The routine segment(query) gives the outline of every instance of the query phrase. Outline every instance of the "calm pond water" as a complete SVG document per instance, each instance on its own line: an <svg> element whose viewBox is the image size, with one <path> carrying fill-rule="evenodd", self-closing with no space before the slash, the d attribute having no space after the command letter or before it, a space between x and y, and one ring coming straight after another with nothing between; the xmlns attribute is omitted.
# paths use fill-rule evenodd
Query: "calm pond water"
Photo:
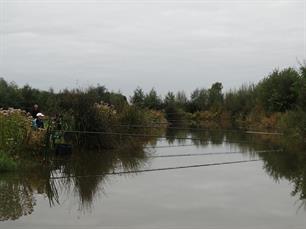
<svg viewBox="0 0 306 229"><path fill-rule="evenodd" d="M293 146L285 147L279 143L278 136L269 136L253 135L237 132L213 132L178 130L168 130L165 134L167 138L153 139L143 148L137 147L101 152L78 152L69 157L55 159L51 167L37 168L22 174L12 174L0 175L0 228L132 228L216 228L237 229L286 228L306 229L305 205L306 184L306 152Z"/></svg>

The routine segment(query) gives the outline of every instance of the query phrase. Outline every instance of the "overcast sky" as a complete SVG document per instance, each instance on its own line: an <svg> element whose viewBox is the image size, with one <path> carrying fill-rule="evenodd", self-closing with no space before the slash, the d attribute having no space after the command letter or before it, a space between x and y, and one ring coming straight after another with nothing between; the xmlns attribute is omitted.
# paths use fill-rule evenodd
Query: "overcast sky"
<svg viewBox="0 0 306 229"><path fill-rule="evenodd" d="M56 89L88 86L98 84L105 85L109 90L120 91L129 96L138 85L148 91L152 86L162 94L169 90L175 91L184 90L189 93L197 87L209 87L214 82L219 81L223 83L225 89L234 88L244 83L257 82L274 69L290 66L298 66L298 60L305 61L305 0L296 1L258 0L228 1L182 0L96 0L0 0L0 76L9 81L14 81L19 85L29 84L34 87L45 89L52 87Z"/></svg>

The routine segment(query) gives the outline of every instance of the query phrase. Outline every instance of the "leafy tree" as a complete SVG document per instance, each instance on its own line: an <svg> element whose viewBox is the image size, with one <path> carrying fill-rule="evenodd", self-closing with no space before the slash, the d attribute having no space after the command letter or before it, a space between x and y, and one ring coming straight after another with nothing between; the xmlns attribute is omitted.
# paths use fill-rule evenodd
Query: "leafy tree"
<svg viewBox="0 0 306 229"><path fill-rule="evenodd" d="M298 92L297 87L301 81L300 82L300 77L298 73L295 69L291 68L287 68L281 71L275 70L267 77L260 82L257 87L259 99L266 111L271 112L283 112L295 108L297 104L298 96Z"/></svg>
<svg viewBox="0 0 306 229"><path fill-rule="evenodd" d="M204 111L208 109L209 97L209 91L206 89L196 89L196 90L192 92L191 96L190 109L191 112L202 111Z"/></svg>
<svg viewBox="0 0 306 229"><path fill-rule="evenodd" d="M188 105L189 102L187 97L184 91L181 91L177 92L177 93L175 97L176 102L180 108L184 109L185 110L187 109Z"/></svg>
<svg viewBox="0 0 306 229"><path fill-rule="evenodd" d="M162 100L161 99L159 95L158 97L156 90L152 88L150 92L149 93L145 95L144 101L144 105L146 108L158 110L161 109L162 104Z"/></svg>
<svg viewBox="0 0 306 229"><path fill-rule="evenodd" d="M0 107L5 107L3 108L12 107L20 107L22 99L20 92L18 89L18 86L14 83L8 83L2 78L0 78Z"/></svg>
<svg viewBox="0 0 306 229"><path fill-rule="evenodd" d="M231 90L225 94L224 103L224 109L229 112L232 116L240 116L238 115L246 116L255 107L256 103L256 96L254 90L255 86L253 85L248 85L250 86L243 85L237 90Z"/></svg>
<svg viewBox="0 0 306 229"><path fill-rule="evenodd" d="M301 78L300 83L298 87L298 108L306 112L306 64L302 65L301 65L299 70L300 76Z"/></svg>
<svg viewBox="0 0 306 229"><path fill-rule="evenodd" d="M138 107L144 107L144 103L145 95L142 89L138 87L134 91L134 93L132 97L130 97L130 102L134 105Z"/></svg>
<svg viewBox="0 0 306 229"><path fill-rule="evenodd" d="M209 93L208 104L209 108L212 109L216 109L221 108L221 107L223 103L223 97L222 90L223 88L222 83L218 82L215 82L211 87L208 92Z"/></svg>
<svg viewBox="0 0 306 229"><path fill-rule="evenodd" d="M173 92L168 92L166 96L165 97L164 102L165 106L171 105L175 105L176 101L175 100L175 96Z"/></svg>
<svg viewBox="0 0 306 229"><path fill-rule="evenodd" d="M176 100L176 97L174 93L172 92L168 92L164 100L164 104L165 108L166 118L172 122L175 122L175 124L179 124L180 120L183 120L184 118L184 112L180 107Z"/></svg>

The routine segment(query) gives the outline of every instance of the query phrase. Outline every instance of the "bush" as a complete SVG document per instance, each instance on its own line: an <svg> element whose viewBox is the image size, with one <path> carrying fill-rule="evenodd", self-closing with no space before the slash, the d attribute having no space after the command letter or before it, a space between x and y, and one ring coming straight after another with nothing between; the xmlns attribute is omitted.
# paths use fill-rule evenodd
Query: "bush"
<svg viewBox="0 0 306 229"><path fill-rule="evenodd" d="M292 137L296 137L302 139L300 140L304 140L306 137L306 112L305 112L301 110L296 110L298 111L290 111L284 114L281 120L280 121L280 127L283 133L288 136Z"/></svg>
<svg viewBox="0 0 306 229"><path fill-rule="evenodd" d="M19 147L25 143L29 137L31 130L31 118L26 115L22 110L9 108L11 109L5 110L1 110L0 113L0 149L8 151L16 150Z"/></svg>
<svg viewBox="0 0 306 229"><path fill-rule="evenodd" d="M116 148L128 138L124 138L118 133L122 132L121 126L126 125L130 125L132 126L137 125L142 126L149 125L161 119L160 112L155 111L145 110L135 106L131 106L127 104L121 104L121 106L117 106L101 101L97 102L98 98L96 94L89 91L74 90L66 93L60 105L62 108L64 115L72 117L68 126L70 130L75 130L75 133L65 134L65 139L69 139L71 143L75 144L82 147L92 149L105 149Z"/></svg>
<svg viewBox="0 0 306 229"><path fill-rule="evenodd" d="M32 117L26 114L26 112L19 109L10 108L7 110L0 110L0 149L9 153L17 153L20 149L29 148L34 149L40 148L43 144L43 139L44 141L46 130L36 131L32 130Z"/></svg>
<svg viewBox="0 0 306 229"><path fill-rule="evenodd" d="M0 172L6 172L15 170L17 167L17 163L6 154L0 151Z"/></svg>
<svg viewBox="0 0 306 229"><path fill-rule="evenodd" d="M281 71L275 70L267 77L260 82L256 87L260 101L263 105L266 111L271 112L284 112L292 109L296 107L298 100L299 93L298 90L298 86L301 82L301 78L299 74L294 68L288 68Z"/></svg>

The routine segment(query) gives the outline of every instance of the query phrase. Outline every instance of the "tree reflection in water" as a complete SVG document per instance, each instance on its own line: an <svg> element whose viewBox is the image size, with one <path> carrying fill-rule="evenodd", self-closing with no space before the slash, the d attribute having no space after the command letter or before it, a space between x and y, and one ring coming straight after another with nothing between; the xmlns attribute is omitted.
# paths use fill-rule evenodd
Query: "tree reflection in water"
<svg viewBox="0 0 306 229"><path fill-rule="evenodd" d="M30 184L27 183L20 180L14 179L0 179L0 221L11 220L15 220L22 216L31 214L34 210L34 207L36 203L33 194L33 190Z"/></svg>
<svg viewBox="0 0 306 229"><path fill-rule="evenodd" d="M264 167L267 173L275 179L276 182L282 179L285 179L289 181L293 184L293 191L291 192L292 196L297 196L301 200L305 200L302 202L306 210L306 201L305 203L306 197L306 150L301 147L296 147L301 145L295 144L291 144L285 146L283 151L279 152L273 152L266 154L262 153L260 156L264 162Z"/></svg>
<svg viewBox="0 0 306 229"><path fill-rule="evenodd" d="M60 195L62 192L67 194L72 192L79 200L79 209L84 210L90 209L95 199L103 190L103 186L107 180L108 175L102 175L110 172L121 170L136 170L143 166L147 159L146 154L144 150L143 145L131 144L131 147L125 147L118 150L97 152L80 150L69 157L63 158L56 158L47 166L32 169L24 173L22 172L5 176L0 176L0 221L11 220L15 220L23 216L31 214L34 210L35 203L35 194L42 194L48 198L51 207L60 203ZM62 179L52 179L59 176L66 177ZM84 179L83 175L93 175Z"/></svg>
<svg viewBox="0 0 306 229"><path fill-rule="evenodd" d="M114 171L134 171L142 168L148 161L150 154L144 147L145 143L135 144L135 140L130 142L129 147L125 146L116 150L95 152L82 150L75 152L70 157L53 158L48 165L15 174L0 175L0 221L13 220L32 213L36 204L35 197L36 194L42 194L48 198L50 206L61 204L60 199L61 193L69 194L73 193L79 200L79 209L86 211L90 209L95 201L103 192L103 188L107 182L108 176L102 174L111 173ZM306 151L300 143L287 144L282 141L279 137L271 136L248 135L242 132L200 131L174 130L172 129L165 132L167 142L170 144L184 144L192 142L196 146L218 145L227 143L241 151L241 152L250 156L258 156L263 159L265 171L277 181L281 179L286 179L292 183L294 187L292 195L297 197L305 203L306 191ZM255 153L254 151L270 149L281 149L284 151L274 151L262 153ZM176 140L177 137L181 138L188 137L202 140ZM151 138L151 145L155 145L157 141ZM66 177L62 179L51 179L58 176ZM83 176L92 175L84 178Z"/></svg>

